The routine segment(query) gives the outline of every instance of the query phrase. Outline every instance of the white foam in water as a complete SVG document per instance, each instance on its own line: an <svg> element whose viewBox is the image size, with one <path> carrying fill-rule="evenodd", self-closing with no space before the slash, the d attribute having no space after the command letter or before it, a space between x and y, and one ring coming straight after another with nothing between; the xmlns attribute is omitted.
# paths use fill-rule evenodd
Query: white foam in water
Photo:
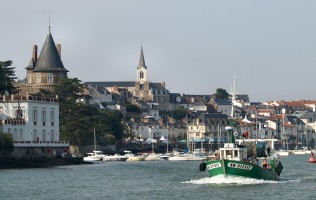
<svg viewBox="0 0 316 200"><path fill-rule="evenodd" d="M278 183L278 181L271 181L254 179L250 178L238 177L226 177L219 175L219 176L203 178L198 180L194 180L183 182L183 183L202 184L216 184L220 185L224 184L243 185L253 185L255 184Z"/></svg>

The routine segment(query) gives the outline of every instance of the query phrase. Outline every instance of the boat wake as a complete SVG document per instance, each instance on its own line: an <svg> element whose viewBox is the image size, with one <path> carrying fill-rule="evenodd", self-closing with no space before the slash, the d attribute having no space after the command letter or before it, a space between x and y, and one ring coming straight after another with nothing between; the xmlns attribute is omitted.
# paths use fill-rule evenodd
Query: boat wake
<svg viewBox="0 0 316 200"><path fill-rule="evenodd" d="M316 181L316 177L314 176L303 176L305 177L300 177L298 178L294 177L290 177L287 179L282 180L283 183L303 183L301 182L308 183L315 183Z"/></svg>
<svg viewBox="0 0 316 200"><path fill-rule="evenodd" d="M295 178L281 179L280 181L262 180L255 179L242 177L225 177L222 175L218 175L220 176L212 177L208 177L195 180L187 181L181 183L187 183L199 185L234 185L232 186L241 185L250 185L271 184L282 184L297 183L306 182L315 183L316 181L316 177L305 177Z"/></svg>
<svg viewBox="0 0 316 200"><path fill-rule="evenodd" d="M226 177L219 175L219 176L208 178L210 177L200 179L198 180L194 180L183 182L184 183L188 183L202 185L204 184L209 185L209 184L216 185L250 185L269 184L280 183L277 181L271 181L254 179L250 178L238 177Z"/></svg>

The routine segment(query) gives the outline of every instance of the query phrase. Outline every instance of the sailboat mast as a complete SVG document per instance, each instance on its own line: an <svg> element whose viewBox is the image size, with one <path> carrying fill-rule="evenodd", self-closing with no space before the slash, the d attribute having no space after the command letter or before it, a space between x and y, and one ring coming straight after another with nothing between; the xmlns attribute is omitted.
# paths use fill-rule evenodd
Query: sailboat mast
<svg viewBox="0 0 316 200"><path fill-rule="evenodd" d="M152 134L152 142L151 140L152 148L152 153L154 153L154 143L153 145L154 140L153 135L153 131Z"/></svg>
<svg viewBox="0 0 316 200"><path fill-rule="evenodd" d="M187 149L189 149L189 138L188 125L188 118L186 113L186 120L187 128L186 126L187 138Z"/></svg>
<svg viewBox="0 0 316 200"><path fill-rule="evenodd" d="M234 75L233 84L231 89L232 101L231 117L232 119L234 116L234 104L236 96L236 88L235 73Z"/></svg>
<svg viewBox="0 0 316 200"><path fill-rule="evenodd" d="M167 154L168 152L168 144L169 142L168 138L169 132L168 121L167 123Z"/></svg>
<svg viewBox="0 0 316 200"><path fill-rule="evenodd" d="M95 126L94 129L94 148L96 152L96 139L95 130Z"/></svg>

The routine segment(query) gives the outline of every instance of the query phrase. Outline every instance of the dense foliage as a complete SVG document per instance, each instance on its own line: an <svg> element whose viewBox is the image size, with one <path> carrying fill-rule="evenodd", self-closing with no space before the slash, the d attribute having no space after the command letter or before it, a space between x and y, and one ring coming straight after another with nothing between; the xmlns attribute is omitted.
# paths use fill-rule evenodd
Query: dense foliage
<svg viewBox="0 0 316 200"><path fill-rule="evenodd" d="M12 136L11 134L5 133L0 132L0 155L1 157L5 156L9 156L13 152L14 148Z"/></svg>
<svg viewBox="0 0 316 200"><path fill-rule="evenodd" d="M15 67L12 67L12 61L8 60L9 61L0 61L0 94L2 95L6 93L6 90L8 93L6 94L12 94L16 92L15 89L15 88L13 85L15 78L16 80L15 74L15 70L14 72Z"/></svg>
<svg viewBox="0 0 316 200"><path fill-rule="evenodd" d="M123 138L124 129L121 123L122 117L121 113L115 111L105 110L101 110L92 105L77 103L76 104L76 100L81 96L83 87L82 86L81 81L75 78L73 79L65 78L60 81L54 90L54 95L58 95L60 107L60 129L61 139L69 142L74 145L82 145L93 144L94 140L94 128L96 133L97 143L101 145L108 144L112 144L119 140Z"/></svg>
<svg viewBox="0 0 316 200"><path fill-rule="evenodd" d="M227 100L229 97L229 92L228 94L226 90L221 88L217 88L216 93L214 95L216 99L222 99Z"/></svg>
<svg viewBox="0 0 316 200"><path fill-rule="evenodd" d="M189 116L190 114L189 109L181 106L179 106L175 111L171 111L166 114L170 116L171 116L175 119L177 120L181 120Z"/></svg>

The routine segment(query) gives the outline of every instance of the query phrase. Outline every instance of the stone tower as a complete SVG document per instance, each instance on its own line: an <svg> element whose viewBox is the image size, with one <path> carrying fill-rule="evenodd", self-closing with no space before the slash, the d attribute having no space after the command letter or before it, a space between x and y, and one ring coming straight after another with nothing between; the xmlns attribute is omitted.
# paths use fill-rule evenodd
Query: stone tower
<svg viewBox="0 0 316 200"><path fill-rule="evenodd" d="M22 93L35 93L40 91L40 89L44 89L52 91L54 87L58 82L62 78L67 77L67 73L68 71L64 66L61 60L61 45L59 44L56 46L51 33L50 29L49 27L49 32L47 36L44 44L41 50L39 57L37 57L37 45L33 45L33 50L32 57L29 64L26 68L27 72L26 83L21 87Z"/></svg>

